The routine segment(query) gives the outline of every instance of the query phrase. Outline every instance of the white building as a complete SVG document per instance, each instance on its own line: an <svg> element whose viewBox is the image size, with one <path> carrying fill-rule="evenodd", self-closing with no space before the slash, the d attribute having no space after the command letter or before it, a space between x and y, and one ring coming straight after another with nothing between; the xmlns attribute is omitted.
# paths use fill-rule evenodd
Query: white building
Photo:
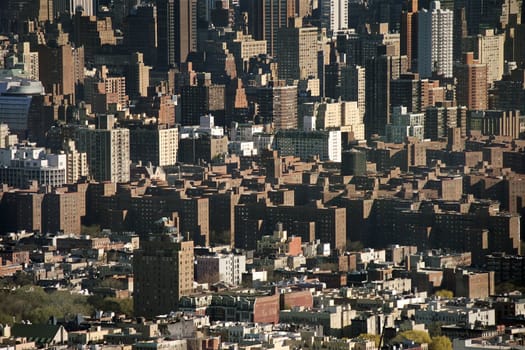
<svg viewBox="0 0 525 350"><path fill-rule="evenodd" d="M305 159L314 156L319 156L321 161L326 161L341 162L342 143L341 140L341 131L337 130L321 130L308 132L297 130L279 130L275 136L275 149L280 151L281 156L296 156Z"/></svg>
<svg viewBox="0 0 525 350"><path fill-rule="evenodd" d="M207 135L215 137L224 137L224 128L214 125L214 116L208 114L200 117L200 124L192 126L181 126L179 132L179 139L193 138L197 138L201 135Z"/></svg>
<svg viewBox="0 0 525 350"><path fill-rule="evenodd" d="M25 146L20 147L12 146L12 147L0 149L0 182L18 188L26 188L29 182L35 180L41 185L60 186L66 183L66 177L67 159L65 154L47 154L44 148L39 147Z"/></svg>
<svg viewBox="0 0 525 350"><path fill-rule="evenodd" d="M440 1L431 1L430 10L424 9L418 12L418 71L422 79L431 77L433 72L448 78L453 77L453 11L440 8Z"/></svg>
<svg viewBox="0 0 525 350"><path fill-rule="evenodd" d="M97 181L126 182L130 182L130 133L128 129L121 128L109 129L100 129L82 128L77 130L76 137L78 151L87 153L88 164L92 177Z"/></svg>
<svg viewBox="0 0 525 350"><path fill-rule="evenodd" d="M208 283L225 282L234 286L242 283L242 274L246 272L246 258L244 255L228 254L215 254L213 255L207 255L195 256L195 279L200 283Z"/></svg>
<svg viewBox="0 0 525 350"><path fill-rule="evenodd" d="M483 326L491 326L495 325L495 311L494 309L465 306L458 306L442 305L443 301L438 300L431 301L426 309L416 309L415 314L415 319L416 323L422 323L426 325L438 322L444 324L458 324L473 325L477 323Z"/></svg>
<svg viewBox="0 0 525 350"><path fill-rule="evenodd" d="M399 106L393 108L393 113L391 117L392 123L386 126L386 135L389 142L398 143L403 143L407 137L415 137L421 141L424 139L424 113L407 113L407 107Z"/></svg>
<svg viewBox="0 0 525 350"><path fill-rule="evenodd" d="M348 28L348 0L319 0L318 4L321 14L321 26L327 29L328 33L333 33L339 30Z"/></svg>

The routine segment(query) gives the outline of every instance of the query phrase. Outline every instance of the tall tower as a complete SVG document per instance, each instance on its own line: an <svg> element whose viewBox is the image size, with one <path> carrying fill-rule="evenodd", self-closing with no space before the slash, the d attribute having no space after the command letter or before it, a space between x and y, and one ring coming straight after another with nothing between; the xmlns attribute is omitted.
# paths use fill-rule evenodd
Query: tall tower
<svg viewBox="0 0 525 350"><path fill-rule="evenodd" d="M440 1L433 1L429 10L424 9L418 12L418 71L422 78L426 78L431 77L433 73L449 78L453 77L453 11L440 9Z"/></svg>
<svg viewBox="0 0 525 350"><path fill-rule="evenodd" d="M401 24L400 47L401 55L407 55L409 68L411 68L413 60L417 59L417 22L418 0L408 0L407 9L401 13Z"/></svg>
<svg viewBox="0 0 525 350"><path fill-rule="evenodd" d="M260 40L267 40L267 53L273 56L275 53L277 42L277 33L279 28L286 27L288 23L288 19L295 16L295 0L241 0L241 7L247 8L248 16L249 30L255 39Z"/></svg>
<svg viewBox="0 0 525 350"><path fill-rule="evenodd" d="M166 314L177 310L179 301L182 296L191 294L193 286L194 272L194 248L193 241L184 241L179 237L168 234L151 235L149 239L141 241L141 248L134 253L133 265L135 286L134 293L134 312L136 316L152 317L162 314Z"/></svg>
<svg viewBox="0 0 525 350"><path fill-rule="evenodd" d="M165 68L177 65L186 61L189 53L197 51L197 0L157 0L158 41L158 66Z"/></svg>
<svg viewBox="0 0 525 350"><path fill-rule="evenodd" d="M365 127L366 137L368 138L373 134L384 134L385 125L390 123L390 81L397 78L403 73L407 71L407 56L392 56L382 55L367 60L365 75L365 98L366 102L365 107Z"/></svg>
<svg viewBox="0 0 525 350"><path fill-rule="evenodd" d="M308 79L309 77L318 78L318 68L317 53L321 48L317 41L318 31L317 27L303 27L298 23L301 19L297 19L294 26L286 28L280 28L278 32L278 39L276 43L276 55L279 60L278 68L279 78L284 80L289 79Z"/></svg>
<svg viewBox="0 0 525 350"><path fill-rule="evenodd" d="M273 123L275 130L286 129L292 129L297 128L298 123L297 110L297 86L278 86L277 82L275 86L263 87L257 90L257 99L259 106L259 115L263 120L264 123Z"/></svg>
<svg viewBox="0 0 525 350"><path fill-rule="evenodd" d="M481 63L473 58L474 57L473 52L465 53L463 64L456 64L454 68L458 83L456 90L457 103L464 106L472 110L484 110L488 108L488 95L487 72L487 65Z"/></svg>
<svg viewBox="0 0 525 350"><path fill-rule="evenodd" d="M321 26L327 29L328 33L332 33L342 29L348 28L348 8L349 2L345 0L319 0L318 5L321 15Z"/></svg>
<svg viewBox="0 0 525 350"><path fill-rule="evenodd" d="M129 182L130 178L130 154L129 133L129 129L107 127L106 129L93 129L83 128L78 130L76 136L79 151L87 153L88 164L91 174L96 181L110 181L114 183L123 182Z"/></svg>

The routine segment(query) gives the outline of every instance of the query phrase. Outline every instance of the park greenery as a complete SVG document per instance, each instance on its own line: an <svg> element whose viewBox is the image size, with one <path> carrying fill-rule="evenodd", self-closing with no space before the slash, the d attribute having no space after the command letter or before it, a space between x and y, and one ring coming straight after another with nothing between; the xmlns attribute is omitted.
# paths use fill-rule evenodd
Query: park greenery
<svg viewBox="0 0 525 350"><path fill-rule="evenodd" d="M70 321L74 319L75 315L89 315L93 314L95 310L111 311L117 313L123 313L131 316L133 311L131 299L119 299L107 297L93 296L86 296L76 293L68 291L58 291L46 292L43 288L29 285L16 288L3 287L0 292L0 324L11 324L24 321L29 321L32 323L45 323L53 316L59 319Z"/></svg>

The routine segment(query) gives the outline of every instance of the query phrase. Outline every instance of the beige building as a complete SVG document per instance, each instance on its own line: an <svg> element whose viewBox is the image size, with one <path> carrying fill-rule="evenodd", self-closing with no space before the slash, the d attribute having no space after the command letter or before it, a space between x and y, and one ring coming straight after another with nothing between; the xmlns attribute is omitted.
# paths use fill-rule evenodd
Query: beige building
<svg viewBox="0 0 525 350"><path fill-rule="evenodd" d="M65 146L66 160L67 164L66 175L66 183L76 183L81 177L85 177L89 176L89 170L87 158L87 153L83 152L79 152L76 148L74 140L68 140Z"/></svg>
<svg viewBox="0 0 525 350"><path fill-rule="evenodd" d="M152 68L144 64L143 54L138 52L134 52L132 56L129 73L127 77L127 83L128 93L131 98L143 97L147 96L148 89L149 83L149 70Z"/></svg>
<svg viewBox="0 0 525 350"><path fill-rule="evenodd" d="M485 29L482 33L476 36L470 36L462 40L462 48L463 52L473 51L479 62L487 65L487 84L492 85L494 81L500 80L502 78L504 71L504 58L505 33L495 34L493 29Z"/></svg>
<svg viewBox="0 0 525 350"><path fill-rule="evenodd" d="M110 181L115 183L122 182L129 182L130 178L130 149L129 130L121 128L96 129L82 128L77 131L76 139L78 148L80 152L87 152L88 165L91 172L91 176L97 181Z"/></svg>
<svg viewBox="0 0 525 350"><path fill-rule="evenodd" d="M352 65L354 66L346 66L342 68L341 73L341 98L346 101L357 101L359 111L361 118L364 118L365 110L365 88L365 68L360 66Z"/></svg>
<svg viewBox="0 0 525 350"><path fill-rule="evenodd" d="M137 164L140 160L143 164L150 163L155 166L168 166L177 164L177 159L179 132L177 128L172 128L157 127L153 128L140 128L130 130L130 159Z"/></svg>
<svg viewBox="0 0 525 350"><path fill-rule="evenodd" d="M318 27L301 27L301 19L295 19L294 25L287 28L280 28L278 32L276 46L276 54L278 61L278 70L279 78L284 80L291 79L297 79L318 78L318 52L323 49L318 40Z"/></svg>
<svg viewBox="0 0 525 350"><path fill-rule="evenodd" d="M343 102L327 102L321 103L317 109L316 127L320 129L339 128L343 131L350 131L354 133L354 138L360 140L364 139L364 133L365 133L363 120L358 107L358 102L354 101L345 101Z"/></svg>

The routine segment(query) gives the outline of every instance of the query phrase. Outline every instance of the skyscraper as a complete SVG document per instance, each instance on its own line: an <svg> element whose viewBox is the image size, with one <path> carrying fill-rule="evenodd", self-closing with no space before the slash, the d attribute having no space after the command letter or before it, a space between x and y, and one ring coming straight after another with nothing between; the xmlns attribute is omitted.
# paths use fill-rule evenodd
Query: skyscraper
<svg viewBox="0 0 525 350"><path fill-rule="evenodd" d="M457 103L464 106L472 110L484 110L488 108L488 95L487 72L487 65L479 63L479 61L475 60L472 52L465 53L465 54L463 63L459 63L454 66L455 76L457 77L458 83L456 90Z"/></svg>
<svg viewBox="0 0 525 350"><path fill-rule="evenodd" d="M449 78L453 77L453 11L440 9L440 1L433 1L430 6L430 10L424 9L418 12L418 71L422 78L426 78L431 77L433 73Z"/></svg>
<svg viewBox="0 0 525 350"><path fill-rule="evenodd" d="M158 66L165 68L177 65L187 60L188 54L197 50L197 0L157 0L158 42Z"/></svg>
<svg viewBox="0 0 525 350"><path fill-rule="evenodd" d="M402 12L401 17L401 25L400 46L401 54L408 56L408 64L410 69L413 60L417 59L417 22L418 0L408 0L408 8Z"/></svg>
<svg viewBox="0 0 525 350"><path fill-rule="evenodd" d="M346 0L318 0L318 7L320 10L321 22L321 26L327 29L328 33L333 33L339 30L348 28L348 10L349 2Z"/></svg>
<svg viewBox="0 0 525 350"><path fill-rule="evenodd" d="M138 6L131 15L127 17L127 21L126 30L124 38L124 45L132 52L140 52L144 54L144 62L146 65L157 66L158 34L157 7L151 4L143 4Z"/></svg>
<svg viewBox="0 0 525 350"><path fill-rule="evenodd" d="M274 56L276 47L277 35L278 28L286 27L288 23L288 19L295 16L295 0L243 0L241 3L241 8L245 8L248 13L250 35L251 33L256 40L267 40L267 53Z"/></svg>
<svg viewBox="0 0 525 350"><path fill-rule="evenodd" d="M166 314L178 309L179 299L183 296L188 295L192 292L194 273L194 250L193 241L182 241L181 237L174 236L170 234L162 234L160 235L151 235L148 240L141 240L141 248L134 253L133 265L134 275L134 312L136 316L152 317L162 314Z"/></svg>
<svg viewBox="0 0 525 350"><path fill-rule="evenodd" d="M76 139L79 151L87 153L88 163L92 176L96 181L127 182L130 180L130 153L129 130L125 129L109 127L105 129L94 129L82 128L77 131Z"/></svg>
<svg viewBox="0 0 525 350"><path fill-rule="evenodd" d="M284 129L292 129L297 128L298 123L297 116L297 86L289 86L279 85L281 81L273 86L264 87L257 89L257 101L259 105L259 115L264 123L273 123L275 130Z"/></svg>
<svg viewBox="0 0 525 350"><path fill-rule="evenodd" d="M298 23L301 19L298 19L293 26L285 28L280 28L278 32L278 39L276 43L276 55L279 61L278 68L279 73L279 78L284 80L291 79L305 79L318 77L318 63L317 54L321 47L317 40L318 32L317 27L303 27Z"/></svg>
<svg viewBox="0 0 525 350"><path fill-rule="evenodd" d="M366 103L365 106L365 130L367 138L374 134L383 134L385 129L385 125L390 122L390 81L397 78L403 73L407 72L407 56L391 56L383 55L368 60L366 65L365 94Z"/></svg>

